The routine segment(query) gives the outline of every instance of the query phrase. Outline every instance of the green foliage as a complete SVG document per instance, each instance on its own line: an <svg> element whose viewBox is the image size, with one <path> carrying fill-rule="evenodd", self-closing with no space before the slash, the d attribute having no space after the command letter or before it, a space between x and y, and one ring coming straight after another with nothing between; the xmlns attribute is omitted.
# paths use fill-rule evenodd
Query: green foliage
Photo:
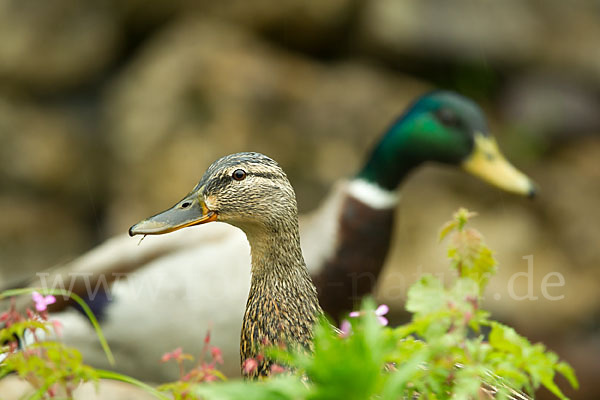
<svg viewBox="0 0 600 400"><path fill-rule="evenodd" d="M210 399L240 398L249 399L275 398L280 399L363 399L371 397L375 393L382 393L390 374L382 373L386 366L388 355L395 347L395 338L382 328L374 314L373 302L369 300L365 304L365 315L352 321L352 333L343 338L324 317L316 327L314 338L314 354L292 353L279 349L273 349L269 355L278 354L281 361L287 365L293 365L296 370L292 373L283 373L274 378L258 382L234 382L208 386L204 385L197 388L196 393Z"/></svg>
<svg viewBox="0 0 600 400"><path fill-rule="evenodd" d="M0 368L2 375L12 371L32 384L38 390L31 398L40 398L47 393L53 394L58 387L64 388L65 392L69 397L80 381L98 381L99 377L96 371L92 368L83 364L81 354L75 349L67 347L61 343L54 341L45 341L40 343L34 343L23 350L10 355L2 364ZM32 326L25 329L36 329ZM27 325L28 321L22 324Z"/></svg>
<svg viewBox="0 0 600 400"><path fill-rule="evenodd" d="M413 315L412 322L395 328L382 327L376 316L374 303L367 299L363 305L360 318L351 318L351 331L341 334L324 319L316 327L314 341L314 354L296 353L275 349L271 351L282 363L291 367L291 371L261 382L228 382L223 384L197 386L195 393L208 399L252 398L303 399L391 399L420 397L431 399L480 399L483 393L495 394L496 398L512 398L519 390L531 394L540 386L544 386L561 399L567 399L554 382L555 373L559 373L566 377L573 387L578 387L573 369L540 344L533 345L511 328L490 320L488 312L480 308L482 294L489 279L496 272L496 264L491 251L484 243L480 234L467 226L467 221L475 215L461 208L441 231L440 239L450 236L449 256L451 267L458 273L456 278L448 288L438 279L429 275L424 276L409 289L406 307ZM484 337L483 328L489 332L489 338Z"/></svg>
<svg viewBox="0 0 600 400"><path fill-rule="evenodd" d="M40 336L55 333L59 336L60 324L49 319L47 310L35 311L27 309L24 315L17 311L13 302L9 310L0 313L0 321L3 325L0 331L0 341L3 345L0 351L0 378L12 373L29 382L36 391L28 399L55 398L62 395L72 399L73 390L83 382L93 382L98 383L99 379L109 379L122 381L143 389L160 399L167 400L168 398L153 388L135 379L110 371L98 370L84 364L80 352L54 340L42 340ZM45 295L61 295L70 297L79 304L90 320L95 329L101 344L110 363L115 362L97 321L86 303L78 295L62 290L46 290L31 288L3 291L0 295L0 299L39 292ZM22 343L26 344L24 349L20 348Z"/></svg>
<svg viewBox="0 0 600 400"><path fill-rule="evenodd" d="M92 311L82 298L76 294L63 289L52 289L30 288L23 288L19 289L15 289L3 291L0 295L0 300L11 297L38 292L47 295L63 296L63 297L72 299L74 301L79 305L92 325L104 352L110 364L115 365L114 357L108 345L98 322Z"/></svg>
<svg viewBox="0 0 600 400"><path fill-rule="evenodd" d="M57 386L61 386L69 397L75 384L84 381L97 381L101 378L118 380L139 386L160 399L190 400L199 398L210 399L382 399L415 398L464 400L486 398L485 393L498 398L525 398L519 392L533 393L540 385L545 387L561 399L567 399L554 382L555 374L562 374L576 389L578 385L573 369L541 344L532 344L513 329L490 319L490 314L481 308L481 297L487 283L496 271L496 264L492 252L485 244L480 234L466 225L474 215L461 208L441 230L440 239L449 239L448 255L451 267L458 275L448 287L431 275L422 276L409 290L406 307L413 315L411 322L395 328L383 327L381 313L372 300L366 298L360 311L344 322L342 331L335 329L324 317L314 329L314 354L278 348L265 349L266 354L287 368L278 367L270 378L260 381L207 382L226 380L215 367L222 362L219 349L209 345L209 335L205 339L205 347L195 366L189 371L184 370L183 361L192 357L178 349L163 356L163 361L175 360L180 371L180 379L154 389L134 379L109 371L96 370L84 365L78 352L53 341L38 341L36 335L42 332L49 333L56 328L48 319L46 312L34 313L28 310L28 318L21 317L13 308L0 316L5 325L0 331L0 339L5 345L1 350L7 357L0 365L0 377L14 371L32 383L37 390L32 399L53 395ZM35 343L19 351L17 337L21 342L26 334L33 335ZM0 294L0 297L31 292L27 290Z"/></svg>
<svg viewBox="0 0 600 400"><path fill-rule="evenodd" d="M469 219L477 215L475 213L469 212L465 209L460 209L455 215L453 220L444 225L440 233L440 239L442 240L451 232L455 233L451 239L451 245L448 250L448 256L451 262L451 267L456 269L460 278L469 278L478 284L480 289L481 295L489 279L496 271L496 262L490 249L484 244L483 239L480 233L473 229L466 229L465 226Z"/></svg>
<svg viewBox="0 0 600 400"><path fill-rule="evenodd" d="M274 400L297 399L303 399L307 398L309 390L307 386L299 377L295 376L281 376L265 381L248 382L244 381L234 381L218 384L206 384L198 385L194 391L195 395L208 399L215 400L228 400L233 399L256 400Z"/></svg>
<svg viewBox="0 0 600 400"><path fill-rule="evenodd" d="M541 384L562 400L566 398L554 382L554 377L557 372L563 375L574 388L579 386L573 370L567 363L558 361L558 357L555 353L547 351L541 343L533 345L525 338L516 333L514 329L496 322L489 322L492 329L489 336L489 342L491 346L490 358L494 360L497 374L508 377L527 388L537 387Z"/></svg>
<svg viewBox="0 0 600 400"><path fill-rule="evenodd" d="M0 376L5 376L10 373L14 373L31 384L36 390L30 398L35 399L54 396L61 390L66 396L71 397L73 391L80 382L98 382L99 374L92 368L83 364L81 355L76 349L70 348L59 342L51 340L40 341L40 335L49 335L54 331L58 331L59 325L48 320L48 316L45 307L36 313L29 309L26 311L27 317L20 314L15 308L13 303L10 309L0 315L0 319L4 325L0 332L0 340L4 345L1 352L4 359L0 364ZM27 343L26 348L19 350L19 343Z"/></svg>
<svg viewBox="0 0 600 400"><path fill-rule="evenodd" d="M324 399L366 399L373 393L380 392L385 383L386 375L381 373L386 361L386 355L394 348L394 344L390 337L385 338L385 334L375 316L372 302L367 302L365 308L368 312L362 317L363 323L353 320L352 333L345 338L341 337L326 320L321 321L315 333L315 349L314 356L302 355L296 364L307 376L312 383L307 398Z"/></svg>

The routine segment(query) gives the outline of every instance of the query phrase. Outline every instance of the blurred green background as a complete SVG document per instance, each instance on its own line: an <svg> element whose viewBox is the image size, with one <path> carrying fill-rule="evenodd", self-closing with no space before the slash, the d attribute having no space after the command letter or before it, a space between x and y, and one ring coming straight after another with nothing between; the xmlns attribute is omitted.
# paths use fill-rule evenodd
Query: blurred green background
<svg viewBox="0 0 600 400"><path fill-rule="evenodd" d="M474 223L484 234L500 262L500 275L492 282L487 302L497 318L510 323L534 341L541 340L574 365L583 385L578 393L567 390L572 398L599 399L595 380L600 362L600 68L600 2L589 0L453 0L345 0L223 1L59 0L50 1L0 0L0 279L7 284L71 259L114 234L123 233L133 223L172 204L193 187L203 171L215 158L237 151L259 151L272 156L284 167L297 191L301 212L316 207L333 181L355 172L372 143L413 98L433 88L448 88L472 97L486 110L493 131L507 157L542 186L539 197L532 201L505 194L457 171L433 165L421 169L404 185L393 247L377 295L379 301L389 303L399 322L406 288L420 273L444 271L445 246L437 244L437 230L460 205L480 213ZM509 282L516 272L526 272L533 254L533 275L512 280L518 295L532 294L537 300L519 300L510 295ZM565 286L548 288L552 301L540 289L545 276L553 271L564 275Z"/></svg>

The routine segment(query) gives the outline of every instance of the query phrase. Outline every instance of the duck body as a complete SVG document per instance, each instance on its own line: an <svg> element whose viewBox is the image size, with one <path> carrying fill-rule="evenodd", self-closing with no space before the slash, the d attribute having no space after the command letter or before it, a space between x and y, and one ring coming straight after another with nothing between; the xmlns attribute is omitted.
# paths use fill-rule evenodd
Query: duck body
<svg viewBox="0 0 600 400"><path fill-rule="evenodd" d="M116 238L93 251L94 257L85 256L60 270L58 274L86 273L92 269L95 277L102 276L115 284L107 286L110 302L102 311L102 327L117 359L117 370L141 379L163 382L177 377L176 367L157 363L162 354L180 346L192 354L199 353L201 346L196 332L211 330L212 343L222 349L225 362L224 373L233 376L238 375L239 337L247 296L252 282L248 274L257 251L251 250L244 233L228 225L215 223L207 227L196 227L158 237L148 237L141 244L127 237ZM326 313L335 318L352 309L362 296L372 291L387 255L399 196L396 190L412 170L429 161L455 165L505 190L525 195L533 193L534 187L530 180L511 166L501 155L487 129L481 110L470 100L451 92L433 92L418 99L386 132L355 176L337 183L320 207L300 220L301 243L307 267L316 284L320 301ZM102 368L108 368L90 326L83 321L75 323L76 313L57 313L57 319L64 321L65 340L81 349L87 361ZM112 274L132 273L124 279L116 279ZM268 293L277 293L276 288L270 288Z"/></svg>

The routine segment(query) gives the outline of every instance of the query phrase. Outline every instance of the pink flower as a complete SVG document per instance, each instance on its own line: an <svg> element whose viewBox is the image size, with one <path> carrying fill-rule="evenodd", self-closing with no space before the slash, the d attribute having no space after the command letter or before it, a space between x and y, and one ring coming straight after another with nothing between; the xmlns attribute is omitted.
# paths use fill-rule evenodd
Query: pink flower
<svg viewBox="0 0 600 400"><path fill-rule="evenodd" d="M339 336L343 338L347 337L351 332L352 328L352 327L349 321L347 320L343 320L340 326L340 331L341 331Z"/></svg>
<svg viewBox="0 0 600 400"><path fill-rule="evenodd" d="M282 366L278 364L272 364L271 367L271 374L275 375L280 374L286 371L286 369Z"/></svg>
<svg viewBox="0 0 600 400"><path fill-rule="evenodd" d="M172 351L173 352L168 352L163 355L161 359L161 362L166 362L170 360L171 359L179 360L181 358L182 354L182 349L183 348L179 347Z"/></svg>
<svg viewBox="0 0 600 400"><path fill-rule="evenodd" d="M242 365L243 371L248 375L253 373L257 370L258 366L258 361L253 358L249 358L245 360L244 361Z"/></svg>
<svg viewBox="0 0 600 400"><path fill-rule="evenodd" d="M388 319L382 316L386 314L389 312L389 308L386 304L382 304L375 310L375 314L376 314L381 325L386 326L388 325Z"/></svg>
<svg viewBox="0 0 600 400"><path fill-rule="evenodd" d="M45 311L47 308L47 306L56 302L56 298L52 295L50 295L44 296L37 292L37 291L33 291L35 292L32 292L32 298L35 304L35 307L38 312Z"/></svg>
<svg viewBox="0 0 600 400"><path fill-rule="evenodd" d="M380 324L384 326L388 325L388 319L382 316L386 314L389 312L389 308L386 304L382 304L375 310L375 314L377 317ZM349 314L349 316L353 318L358 317L363 313L359 311L354 311Z"/></svg>
<svg viewBox="0 0 600 400"><path fill-rule="evenodd" d="M210 374L206 374L204 377L204 382L214 382L218 380L218 377L214 375Z"/></svg>
<svg viewBox="0 0 600 400"><path fill-rule="evenodd" d="M222 364L224 363L221 350L217 347L212 347L211 350L211 354L213 361L217 363Z"/></svg>

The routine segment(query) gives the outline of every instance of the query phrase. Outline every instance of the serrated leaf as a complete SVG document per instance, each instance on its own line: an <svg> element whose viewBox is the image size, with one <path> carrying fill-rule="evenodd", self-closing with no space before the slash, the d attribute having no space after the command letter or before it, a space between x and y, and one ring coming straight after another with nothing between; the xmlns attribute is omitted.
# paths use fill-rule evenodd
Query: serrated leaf
<svg viewBox="0 0 600 400"><path fill-rule="evenodd" d="M558 363L554 366L554 367L556 371L557 371L565 377L574 389L578 389L579 387L579 383L576 377L574 370L570 365L563 361Z"/></svg>
<svg viewBox="0 0 600 400"><path fill-rule="evenodd" d="M562 392L558 386L554 383L553 379L545 379L541 382L544 387L545 387L552 393L556 396L560 398L562 400L569 400Z"/></svg>
<svg viewBox="0 0 600 400"><path fill-rule="evenodd" d="M489 343L493 348L517 355L521 355L522 344L514 329L510 328L498 323L492 323L492 329L489 335Z"/></svg>

